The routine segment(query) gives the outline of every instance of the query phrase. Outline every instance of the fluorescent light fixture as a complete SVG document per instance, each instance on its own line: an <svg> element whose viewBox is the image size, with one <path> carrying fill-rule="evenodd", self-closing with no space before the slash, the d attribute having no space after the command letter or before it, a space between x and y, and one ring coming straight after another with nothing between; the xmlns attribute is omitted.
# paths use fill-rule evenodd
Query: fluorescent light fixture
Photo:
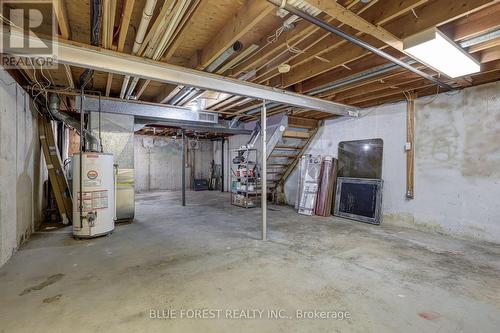
<svg viewBox="0 0 500 333"><path fill-rule="evenodd" d="M406 38L403 42L403 48L405 52L423 63L440 72L452 78L454 78L478 72L480 71L480 63L436 28L435 27Z"/></svg>

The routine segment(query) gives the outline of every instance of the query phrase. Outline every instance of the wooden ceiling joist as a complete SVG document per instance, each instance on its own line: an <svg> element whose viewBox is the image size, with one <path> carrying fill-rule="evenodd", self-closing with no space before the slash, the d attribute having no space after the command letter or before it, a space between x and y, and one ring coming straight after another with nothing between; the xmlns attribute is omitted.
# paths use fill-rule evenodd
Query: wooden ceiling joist
<svg viewBox="0 0 500 333"><path fill-rule="evenodd" d="M417 19L412 14L408 14L387 24L384 28L394 34L399 38L403 38L426 29L449 21L454 17L460 17L492 3L492 0L443 0L430 3L419 11ZM345 63L362 57L368 53L356 46L348 44L347 47L322 55L325 61L319 60L314 60L300 65L296 67L291 71L283 76L283 87L287 87L296 83L326 72L334 67L339 66ZM388 44L384 44L370 36L360 37L366 42L378 48L386 48ZM448 10L441 10L448 7ZM351 56L352 60L347 59ZM407 16L412 15L413 18Z"/></svg>
<svg viewBox="0 0 500 333"><path fill-rule="evenodd" d="M298 94L254 84L246 83L237 80L225 78L215 75L170 65L156 61L142 59L142 58L102 49L79 43L67 43L59 42L58 49L58 63L73 65L80 67L109 72L152 80L164 83L175 83L187 86L192 86L202 89L212 89L216 86L217 91L243 96L272 101L280 103L313 109L320 111L351 116L356 114L355 109L348 106ZM33 36L27 36L16 31L11 31L8 37L23 44L27 40L32 43ZM50 44L50 40L44 40L45 43Z"/></svg>
<svg viewBox="0 0 500 333"><path fill-rule="evenodd" d="M460 41L480 35L496 28L500 27L500 3L498 2L481 11L477 11L471 14L465 16L459 19L444 25L439 29L451 38L456 41Z"/></svg>
<svg viewBox="0 0 500 333"><path fill-rule="evenodd" d="M204 69L216 59L227 49L242 37L265 17L275 9L273 5L265 1L259 0L250 0L244 4L222 31L221 31L216 35L214 37L201 52L196 69Z"/></svg>
<svg viewBox="0 0 500 333"><path fill-rule="evenodd" d="M401 51L403 50L403 44L401 40L388 31L383 28L379 25L372 24L353 12L334 1L324 0L308 0L309 3L343 23L363 33L368 34L376 38L394 48Z"/></svg>
<svg viewBox="0 0 500 333"><path fill-rule="evenodd" d="M428 2L430 0L408 0L398 1L390 0L388 1L381 1L374 3L371 10L362 15L365 20L373 24L383 25L412 11ZM303 91L306 92L330 83L332 79L337 80L351 75L357 72L361 72L380 65L387 62L386 60L374 55L369 54L363 61L355 61L347 64L352 71L342 68L331 69L323 75L316 76L302 82ZM320 42L315 48L308 50L307 55L302 55L292 63L298 65L313 60L315 56L320 55L333 48L331 41ZM391 49L385 51L391 54ZM392 54L394 57L398 54Z"/></svg>
<svg viewBox="0 0 500 333"><path fill-rule="evenodd" d="M298 64L296 59L301 59L308 56L308 60L315 59L321 59L321 54L334 49L346 42L347 41L341 40L339 45L339 38L329 33L314 25L309 25L314 28L313 32L295 43L290 45L288 41L285 39L286 48L285 52L267 61L266 66L261 66L256 76L252 81L258 83L262 83L279 75L279 71L277 70L277 66L282 63L287 63L293 67ZM357 14L361 14L373 6L378 1L372 1L359 8L356 12ZM340 22L334 17L327 17L324 21L330 24L336 24L337 27L341 27L345 24ZM348 10L354 8L360 2L357 0L350 3L345 9ZM293 48L301 52L290 52L289 48ZM281 56L288 56L288 59L285 59Z"/></svg>
<svg viewBox="0 0 500 333"><path fill-rule="evenodd" d="M273 14L277 8L266 0L189 0L193 7L187 7L162 55L154 59L189 68L204 68L237 40L243 42L244 47L254 44L259 48L237 62L232 56L237 65L223 73L234 79L252 73L244 80L309 95L321 87L315 96L327 101L340 101L362 108L405 99L403 90L416 90L421 96L436 94L435 86L404 69L396 67L386 60L354 45L304 20L294 22L295 28L283 31L271 38L289 16L282 19ZM454 86L467 87L500 79L500 37L484 35L500 28L500 0L372 0L367 3L357 0L307 0L311 4L323 11L318 18L383 50L396 58L407 60L401 48L401 40L434 25L458 43L466 42L473 46L464 46L467 51L482 62L481 72L453 80ZM105 48L127 54L134 33L138 25L144 0L103 0L103 20L102 41ZM79 4L72 0L56 0L54 7L61 40L72 40L87 44L90 37L90 18L89 3ZM207 111L216 112L227 118L237 115L244 121L255 118L245 113L261 106L260 98L240 96L230 93L215 94L209 86L202 98L207 100ZM146 102L168 101L177 90L174 85L137 73L137 77L145 78L137 83L136 95ZM102 68L95 70L94 88L108 96L115 94L113 80L119 78L123 73ZM269 107L269 114L291 112L316 119L330 118L334 115L301 107L291 107L283 103L273 103L274 107ZM51 72L55 84L75 88L74 77L80 74L80 69L66 64ZM144 38L150 41L159 25L175 0L158 0L152 23ZM290 73L280 74L276 67L284 63L291 65ZM415 67L434 75L433 71L414 62ZM29 70L23 75L31 81L36 73ZM477 44L477 40L468 40L480 36L483 41ZM122 14L116 17L114 8L118 8ZM145 57L145 43L139 55Z"/></svg>
<svg viewBox="0 0 500 333"><path fill-rule="evenodd" d="M480 57L480 59L481 63L485 63L498 60L499 58L500 60L500 46L495 46L497 47L490 48L481 52Z"/></svg>
<svg viewBox="0 0 500 333"><path fill-rule="evenodd" d="M71 32L68 17L67 11L65 3L65 0L54 0L53 3L55 15L57 20L61 37L65 39L69 39L71 35Z"/></svg>

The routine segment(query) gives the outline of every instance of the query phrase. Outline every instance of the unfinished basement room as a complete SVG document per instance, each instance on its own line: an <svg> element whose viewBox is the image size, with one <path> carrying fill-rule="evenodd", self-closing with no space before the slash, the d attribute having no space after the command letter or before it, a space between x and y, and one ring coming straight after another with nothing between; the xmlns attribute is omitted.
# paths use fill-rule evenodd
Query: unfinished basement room
<svg viewBox="0 0 500 333"><path fill-rule="evenodd" d="M500 333L500 0L0 0L0 284L0 332L381 332Z"/></svg>

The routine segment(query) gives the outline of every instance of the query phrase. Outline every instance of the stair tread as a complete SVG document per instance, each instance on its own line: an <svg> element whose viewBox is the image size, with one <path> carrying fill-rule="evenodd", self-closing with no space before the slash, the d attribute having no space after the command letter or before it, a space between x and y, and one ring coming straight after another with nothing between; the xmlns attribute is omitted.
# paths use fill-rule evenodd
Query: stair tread
<svg viewBox="0 0 500 333"><path fill-rule="evenodd" d="M299 156L296 154L291 155L287 154L272 154L268 157L283 158L296 158Z"/></svg>
<svg viewBox="0 0 500 333"><path fill-rule="evenodd" d="M304 146L292 146L282 145L278 145L274 147L274 150L299 150L303 149Z"/></svg>
<svg viewBox="0 0 500 333"><path fill-rule="evenodd" d="M288 126L292 128L303 128L312 129L317 127L318 125L318 120L316 119L306 118L298 116L288 116Z"/></svg>
<svg viewBox="0 0 500 333"><path fill-rule="evenodd" d="M310 133L307 131L298 131L287 129L283 132L282 137L289 138L303 139L303 140L311 138L310 137Z"/></svg>

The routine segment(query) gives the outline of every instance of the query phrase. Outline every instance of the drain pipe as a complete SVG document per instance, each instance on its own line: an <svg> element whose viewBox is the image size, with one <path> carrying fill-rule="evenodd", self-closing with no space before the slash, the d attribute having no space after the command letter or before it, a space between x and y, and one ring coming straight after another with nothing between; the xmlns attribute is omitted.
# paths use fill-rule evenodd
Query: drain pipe
<svg viewBox="0 0 500 333"><path fill-rule="evenodd" d="M397 58L392 56L365 42L342 31L336 27L304 12L290 5L286 4L282 6L282 0L266 0L269 2L279 7L283 8L287 11L309 22L354 44L386 59L401 67L406 69L432 82L445 89L452 90L456 90L453 87L437 79L430 75L411 66Z"/></svg>
<svg viewBox="0 0 500 333"><path fill-rule="evenodd" d="M210 73L215 71L219 67L226 61L234 54L242 50L243 45L240 41L236 41L234 44L227 49L206 68L205 71ZM167 103L172 105L176 105L194 91L194 92L198 92L201 90L197 88L188 87L184 87L180 92L167 102Z"/></svg>
<svg viewBox="0 0 500 333"><path fill-rule="evenodd" d="M132 54L135 56L140 49L144 41L145 36L155 8L157 0L147 0L144 6L140 23L137 31L136 36L133 47ZM120 94L120 99L126 97L127 99L130 97L138 82L139 78L134 78L127 91L128 84L130 80L130 76L125 76L122 86Z"/></svg>
<svg viewBox="0 0 500 333"><path fill-rule="evenodd" d="M229 57L238 52L243 48L243 44L239 41L236 41L234 44L227 49L206 68L205 71L210 73L213 72L225 62Z"/></svg>

